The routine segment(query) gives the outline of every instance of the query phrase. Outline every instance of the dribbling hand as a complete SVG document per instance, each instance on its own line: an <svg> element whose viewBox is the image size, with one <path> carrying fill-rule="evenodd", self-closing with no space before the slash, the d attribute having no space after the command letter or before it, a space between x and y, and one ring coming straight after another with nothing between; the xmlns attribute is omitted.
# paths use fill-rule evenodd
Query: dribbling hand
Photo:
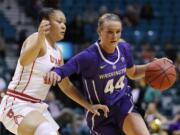
<svg viewBox="0 0 180 135"><path fill-rule="evenodd" d="M43 78L44 78L44 83L46 84L50 84L54 86L57 85L55 84L61 81L61 77L55 72L53 71L49 71L51 72L46 73Z"/></svg>
<svg viewBox="0 0 180 135"><path fill-rule="evenodd" d="M106 105L96 104L95 105L91 105L88 109L88 111L98 116L100 116L99 110L102 110L104 113L104 117L108 118L106 117L108 117L109 109Z"/></svg>
<svg viewBox="0 0 180 135"><path fill-rule="evenodd" d="M174 62L170 59L166 57L161 57L163 58L155 58L152 60L164 59L170 62L171 63L172 63Z"/></svg>

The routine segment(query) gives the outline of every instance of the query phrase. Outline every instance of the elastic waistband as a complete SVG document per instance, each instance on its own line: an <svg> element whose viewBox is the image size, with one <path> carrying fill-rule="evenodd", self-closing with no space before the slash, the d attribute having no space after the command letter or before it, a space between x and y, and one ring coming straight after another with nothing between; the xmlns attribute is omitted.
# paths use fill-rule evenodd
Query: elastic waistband
<svg viewBox="0 0 180 135"><path fill-rule="evenodd" d="M34 103L38 103L42 102L42 100L32 97L23 93L17 92L18 91L8 89L6 93L6 95L11 96L15 98L16 98L20 99L24 101L28 101Z"/></svg>

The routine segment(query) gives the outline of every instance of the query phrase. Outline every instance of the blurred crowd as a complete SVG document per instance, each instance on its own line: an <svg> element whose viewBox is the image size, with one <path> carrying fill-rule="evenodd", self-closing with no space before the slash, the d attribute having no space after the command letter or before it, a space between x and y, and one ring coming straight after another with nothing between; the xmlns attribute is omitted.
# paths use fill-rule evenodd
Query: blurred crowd
<svg viewBox="0 0 180 135"><path fill-rule="evenodd" d="M174 63L176 67L177 71L177 80L174 86L164 92L160 92L145 84L144 80L134 82L130 80L130 84L132 88L133 97L137 107L139 107L142 113L149 129L152 135L180 135L180 85L179 81L180 71L180 52L177 46L173 45L172 41L164 43L163 47L157 43L152 43L144 41L138 44L134 42L130 39L128 40L132 45L135 61L136 64L141 64L151 62L154 58L159 57L167 57L171 59ZM52 87L47 97L46 101L49 105L49 110L54 118L59 124L61 128L61 135L89 135L89 130L86 124L85 119L86 119L85 112L81 107L74 103L63 94L57 87ZM104 5L101 5L99 10L94 10L91 6L83 12L83 16L76 14L67 22L67 31L65 41L69 41L73 43L77 47L73 54L78 53L81 49L87 47L87 44L91 43L97 40L96 27L97 20L98 16L110 10ZM4 95L9 82L14 72L14 67L10 67L7 61L7 55L12 52L7 52L7 47L15 43L15 47L14 57L18 56L23 42L27 36L28 30L23 28L22 30L18 31L15 39L10 41L4 38L2 33L0 33L0 100ZM136 3L127 6L125 12L122 12L116 5L111 11L119 15L122 20L124 27L136 27L136 25L140 24L142 19L148 21L159 15L153 11L151 4L147 2L143 6ZM29 1L19 0L18 1L19 6L26 15L32 18L34 27L37 27L37 14L41 8L45 5L51 7L57 8L61 7L61 3L64 0L45 0L44 4L41 0L33 0ZM70 79L81 90L81 86L80 77L76 75L72 75ZM0 130L0 134L5 135L10 135L1 124ZM8 0L7 10L11 9L11 0ZM4 0L0 0L0 4L4 2Z"/></svg>

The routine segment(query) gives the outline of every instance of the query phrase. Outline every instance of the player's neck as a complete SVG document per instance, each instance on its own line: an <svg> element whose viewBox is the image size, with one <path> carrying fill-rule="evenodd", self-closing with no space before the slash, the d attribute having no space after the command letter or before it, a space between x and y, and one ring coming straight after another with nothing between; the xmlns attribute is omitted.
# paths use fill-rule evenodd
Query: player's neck
<svg viewBox="0 0 180 135"><path fill-rule="evenodd" d="M115 53L114 52L116 48L115 46L111 46L105 45L100 42L99 44L101 49L103 49L103 51L104 51L109 54Z"/></svg>
<svg viewBox="0 0 180 135"><path fill-rule="evenodd" d="M46 38L50 46L52 46L54 49L55 43L55 41L51 40L53 39L48 36L46 36Z"/></svg>

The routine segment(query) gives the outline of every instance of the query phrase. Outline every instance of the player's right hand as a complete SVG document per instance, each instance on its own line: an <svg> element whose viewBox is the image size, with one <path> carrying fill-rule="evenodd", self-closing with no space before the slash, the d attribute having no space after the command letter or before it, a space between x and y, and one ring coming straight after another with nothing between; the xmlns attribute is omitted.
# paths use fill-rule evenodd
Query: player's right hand
<svg viewBox="0 0 180 135"><path fill-rule="evenodd" d="M61 81L61 77L55 72L53 71L51 71L47 73L43 76L44 80L45 85L46 84L50 84L54 86L56 85L56 83Z"/></svg>
<svg viewBox="0 0 180 135"><path fill-rule="evenodd" d="M47 20L45 20L43 19L40 24L38 30L39 35L44 36L48 34L49 34L51 25L50 26L50 22Z"/></svg>
<svg viewBox="0 0 180 135"><path fill-rule="evenodd" d="M99 110L103 111L104 115L104 117L108 118L106 117L108 117L109 109L107 106L108 105L95 104L96 105L91 105L88 109L88 111L98 116L100 116L100 114Z"/></svg>

